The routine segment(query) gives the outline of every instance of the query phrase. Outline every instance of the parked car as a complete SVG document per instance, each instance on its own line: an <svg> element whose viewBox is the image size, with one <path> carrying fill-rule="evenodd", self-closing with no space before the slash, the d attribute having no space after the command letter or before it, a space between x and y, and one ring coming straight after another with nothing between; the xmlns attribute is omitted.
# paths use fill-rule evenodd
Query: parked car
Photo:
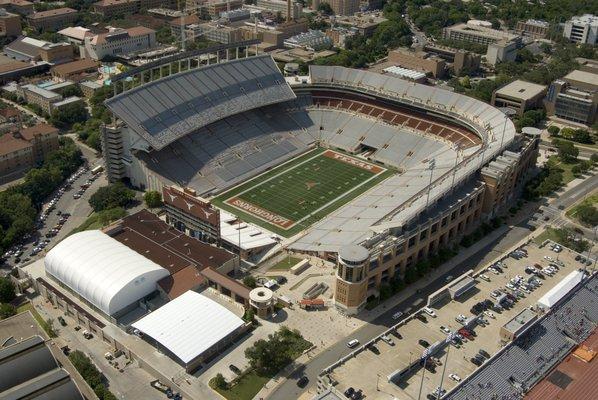
<svg viewBox="0 0 598 400"><path fill-rule="evenodd" d="M447 334L450 334L451 332L451 330L446 327L441 325L440 328L441 331Z"/></svg>
<svg viewBox="0 0 598 400"><path fill-rule="evenodd" d="M427 348L430 346L429 342L427 342L427 341L423 339L419 339L418 342L422 347Z"/></svg>
<svg viewBox="0 0 598 400"><path fill-rule="evenodd" d="M480 349L478 353L484 357L489 359L492 356L489 353L482 349Z"/></svg>
<svg viewBox="0 0 598 400"><path fill-rule="evenodd" d="M428 307L424 307L423 310L425 313L434 318L436 317L436 314L434 310Z"/></svg>
<svg viewBox="0 0 598 400"><path fill-rule="evenodd" d="M241 370L239 368L232 364L230 364L229 367L230 370L236 374L240 374L241 372Z"/></svg>
<svg viewBox="0 0 598 400"><path fill-rule="evenodd" d="M403 312L399 311L395 313L394 313L392 318L395 320L399 319L403 314Z"/></svg>
<svg viewBox="0 0 598 400"><path fill-rule="evenodd" d="M383 335L381 336L381 340L382 340L388 344L392 346L394 346L394 341L387 335Z"/></svg>
<svg viewBox="0 0 598 400"><path fill-rule="evenodd" d="M304 375L297 381L297 386L301 387L305 387L309 381L309 379L308 377Z"/></svg>
<svg viewBox="0 0 598 400"><path fill-rule="evenodd" d="M453 379L454 381L459 382L461 381L461 379L458 375L451 373L450 375L449 373L449 378Z"/></svg>
<svg viewBox="0 0 598 400"><path fill-rule="evenodd" d="M355 346L359 345L359 341L357 339L353 339L348 342L347 343L347 347L352 348L357 347Z"/></svg>
<svg viewBox="0 0 598 400"><path fill-rule="evenodd" d="M481 366L483 362L477 359L472 357L470 360L471 362L477 366Z"/></svg>
<svg viewBox="0 0 598 400"><path fill-rule="evenodd" d="M416 313L416 318L422 322L427 323L427 319L423 314L419 313L417 315Z"/></svg>
<svg viewBox="0 0 598 400"><path fill-rule="evenodd" d="M480 276L479 274L480 279L484 280L488 282L490 282L490 278L486 275L485 274L481 274Z"/></svg>
<svg viewBox="0 0 598 400"><path fill-rule="evenodd" d="M356 390L352 387L350 387L346 390L345 390L344 394L346 398L350 398L353 394L355 391Z"/></svg>
<svg viewBox="0 0 598 400"><path fill-rule="evenodd" d="M352 394L351 399L354 400L361 400L363 397L363 393L361 389L359 389Z"/></svg>

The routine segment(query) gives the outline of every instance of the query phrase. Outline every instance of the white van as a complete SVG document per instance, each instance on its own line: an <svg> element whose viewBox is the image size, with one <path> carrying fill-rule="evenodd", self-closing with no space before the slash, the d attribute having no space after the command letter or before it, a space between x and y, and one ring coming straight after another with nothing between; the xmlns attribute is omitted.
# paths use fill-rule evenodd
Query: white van
<svg viewBox="0 0 598 400"><path fill-rule="evenodd" d="M356 339L352 339L347 343L347 347L349 348L353 348L359 345L359 341Z"/></svg>

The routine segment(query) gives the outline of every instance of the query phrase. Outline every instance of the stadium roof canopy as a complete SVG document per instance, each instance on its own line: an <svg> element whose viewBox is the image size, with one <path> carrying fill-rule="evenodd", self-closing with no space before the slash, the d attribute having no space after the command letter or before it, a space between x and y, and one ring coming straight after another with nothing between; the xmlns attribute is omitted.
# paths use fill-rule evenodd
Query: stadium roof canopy
<svg viewBox="0 0 598 400"><path fill-rule="evenodd" d="M270 55L254 56L177 73L122 93L106 101L106 106L155 149L159 150L182 137L204 126L228 116L265 106L294 99L296 96L287 83Z"/></svg>
<svg viewBox="0 0 598 400"><path fill-rule="evenodd" d="M584 275L583 271L576 270L570 273L558 283L543 296L538 300L538 306L545 308L550 308L554 306L561 299L566 295L583 280Z"/></svg>
<svg viewBox="0 0 598 400"><path fill-rule="evenodd" d="M112 315L134 302L156 290L156 282L169 274L167 270L100 231L94 230L74 234L65 239L53 248L47 255L44 262L46 271L106 314Z"/></svg>
<svg viewBox="0 0 598 400"><path fill-rule="evenodd" d="M135 323L132 326L157 341L182 361L187 364L239 328L244 324L243 320L219 304L205 296L193 291L188 291Z"/></svg>

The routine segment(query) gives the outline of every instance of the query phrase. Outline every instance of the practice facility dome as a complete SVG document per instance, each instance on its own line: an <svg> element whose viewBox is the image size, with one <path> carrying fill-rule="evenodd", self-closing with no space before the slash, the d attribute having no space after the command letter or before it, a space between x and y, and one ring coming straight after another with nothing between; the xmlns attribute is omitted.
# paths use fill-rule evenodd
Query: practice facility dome
<svg viewBox="0 0 598 400"><path fill-rule="evenodd" d="M46 256L44 261L46 272L51 275L99 309L108 315L113 315L133 303L156 290L156 282L170 274L165 269L99 230L92 230L74 234L68 237L54 247Z"/></svg>

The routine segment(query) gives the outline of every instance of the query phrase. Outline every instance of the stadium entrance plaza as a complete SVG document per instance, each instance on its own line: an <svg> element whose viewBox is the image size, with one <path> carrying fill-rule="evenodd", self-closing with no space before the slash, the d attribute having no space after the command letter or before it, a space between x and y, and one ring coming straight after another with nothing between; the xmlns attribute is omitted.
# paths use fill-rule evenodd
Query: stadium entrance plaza
<svg viewBox="0 0 598 400"><path fill-rule="evenodd" d="M418 369L412 376L397 385L387 382L387 376L394 371L407 366L409 362L422 355L424 348L417 343L420 338L432 343L446 338L446 334L440 330L440 325L454 330L462 326L454 318L460 314L471 316L470 308L476 303L487 298L491 300L490 291L504 287L514 275L529 276L524 272L525 266L537 263L545 267L548 263L543 256L549 256L556 260L557 254L546 247L541 249L533 243L526 246L530 256L517 260L509 257L503 261L507 266L499 276L487 270L485 274L490 278L490 282L478 278L476 287L463 295L460 299L441 304L436 308L437 318L432 318L426 315L427 323L414 318L397 329L403 338L399 340L396 336L390 335L395 344L391 346L379 339L375 345L380 351L379 356L367 349L361 352L344 364L334 369L331 375L333 381L338 381L337 389L343 392L349 387L362 389L367 398L374 399L410 398L417 399L424 368ZM474 372L477 368L470 360L481 348L493 355L501 348L499 333L501 327L524 308L536 304L537 300L567 275L582 266L574 258L576 254L565 249L559 255L559 260L565 264L553 277L547 276L542 285L520 300L510 310L504 310L501 314L493 312L496 319L484 316L490 323L486 327L478 326L474 329L477 334L474 340L465 342L460 348L449 346L434 356L443 363L436 368L435 374L425 370L421 399L439 387L448 349L448 361L442 386L448 391L458 384L448 376L454 373L463 379Z"/></svg>

